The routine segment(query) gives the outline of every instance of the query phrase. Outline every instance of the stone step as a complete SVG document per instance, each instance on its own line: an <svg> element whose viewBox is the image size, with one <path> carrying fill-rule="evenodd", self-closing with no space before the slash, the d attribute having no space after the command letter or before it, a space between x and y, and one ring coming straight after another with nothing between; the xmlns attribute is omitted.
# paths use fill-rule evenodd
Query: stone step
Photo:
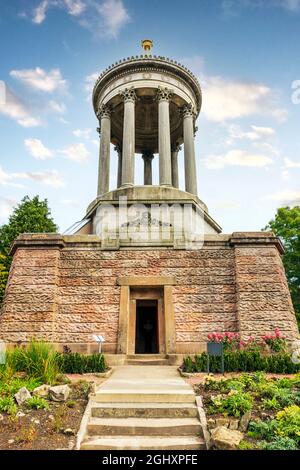
<svg viewBox="0 0 300 470"><path fill-rule="evenodd" d="M198 418L198 410L196 406L191 403L146 403L117 403L113 404L107 403L93 403L91 410L91 417L108 418L128 418L132 417L151 418L181 418L188 417L193 418Z"/></svg>
<svg viewBox="0 0 300 470"><path fill-rule="evenodd" d="M206 446L203 438L191 436L177 436L173 437L161 436L125 436L119 435L121 436L101 437L88 437L81 445L81 450L206 450Z"/></svg>
<svg viewBox="0 0 300 470"><path fill-rule="evenodd" d="M173 392L163 392L159 389L142 390L133 392L132 389L126 390L106 389L101 389L96 392L94 399L95 402L115 403L168 403L166 402L175 403L195 403L195 396L192 389L187 389L177 390Z"/></svg>
<svg viewBox="0 0 300 470"><path fill-rule="evenodd" d="M167 355L165 354L128 354L127 357L127 359L137 359L141 360L156 359L167 359Z"/></svg>
<svg viewBox="0 0 300 470"><path fill-rule="evenodd" d="M168 365L168 359L141 359L137 358L135 359L127 359L126 362L127 365L135 365L148 366L146 365L152 366L154 365L159 366Z"/></svg>
<svg viewBox="0 0 300 470"><path fill-rule="evenodd" d="M179 435L184 436L191 436L200 435L202 432L202 428L200 422L197 418L128 418L102 418L94 417L89 420L87 428L87 435L107 436L118 435L143 436L175 436Z"/></svg>

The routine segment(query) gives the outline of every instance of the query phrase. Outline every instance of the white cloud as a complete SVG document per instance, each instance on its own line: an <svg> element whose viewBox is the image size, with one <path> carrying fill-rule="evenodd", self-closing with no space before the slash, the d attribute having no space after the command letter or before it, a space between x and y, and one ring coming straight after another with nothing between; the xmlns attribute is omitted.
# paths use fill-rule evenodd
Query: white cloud
<svg viewBox="0 0 300 470"><path fill-rule="evenodd" d="M5 100L0 102L0 113L14 120L22 126L27 128L32 127L36 127L41 125L40 119L31 115L30 111L30 106L25 103L6 86Z"/></svg>
<svg viewBox="0 0 300 470"><path fill-rule="evenodd" d="M39 67L37 67L34 69L12 70L9 75L19 80L27 86L33 89L47 93L51 93L58 90L65 90L67 86L67 82L63 78L59 69L53 69L48 72Z"/></svg>
<svg viewBox="0 0 300 470"><path fill-rule="evenodd" d="M0 201L0 223L3 224L8 218L12 212L17 203L17 200L13 198L5 198L1 200Z"/></svg>
<svg viewBox="0 0 300 470"><path fill-rule="evenodd" d="M281 203L287 203L291 205L299 205L300 203L300 190L285 190L270 194L264 197L268 200L278 201Z"/></svg>
<svg viewBox="0 0 300 470"><path fill-rule="evenodd" d="M58 114L62 114L66 112L66 105L63 103L59 103L53 100L51 100L48 102L48 106L51 112L52 110L53 112Z"/></svg>
<svg viewBox="0 0 300 470"><path fill-rule="evenodd" d="M39 172L30 172L12 173L11 176L12 178L16 178L36 181L42 184L53 187L54 188L59 188L63 186L64 186L64 184L61 176L57 170L45 170L47 171Z"/></svg>
<svg viewBox="0 0 300 470"><path fill-rule="evenodd" d="M84 143L80 143L76 144L73 144L59 151L62 154L67 158L71 160L75 161L79 163L85 163L88 161L90 153L89 152L86 147Z"/></svg>
<svg viewBox="0 0 300 470"><path fill-rule="evenodd" d="M222 155L210 155L204 159L205 164L207 168L212 169L221 169L227 166L235 166L258 167L265 167L272 163L272 159L267 156L258 154L252 154L243 150L237 149L233 149Z"/></svg>
<svg viewBox="0 0 300 470"><path fill-rule="evenodd" d="M240 126L235 124L230 124L228 127L229 138L227 142L228 144L232 144L235 140L244 139L252 141L262 140L263 139L267 139L275 135L275 129L268 127L262 127L251 125L251 131L244 132Z"/></svg>
<svg viewBox="0 0 300 470"><path fill-rule="evenodd" d="M57 188L62 187L64 184L62 179L60 175L57 170L49 170L42 172L26 172L6 173L0 166L0 185L6 185L18 187L23 187L25 186L11 182L16 179L27 180L33 180L52 187Z"/></svg>
<svg viewBox="0 0 300 470"><path fill-rule="evenodd" d="M73 16L78 16L82 14L85 11L86 7L86 6L82 1L78 0L64 0L64 2L67 8L68 13Z"/></svg>
<svg viewBox="0 0 300 470"><path fill-rule="evenodd" d="M24 143L26 148L31 155L35 158L39 160L44 160L52 157L53 155L52 151L46 147L44 145L39 139L29 138L30 139L25 139Z"/></svg>
<svg viewBox="0 0 300 470"><path fill-rule="evenodd" d="M65 10L70 15L77 18L80 25L85 28L89 29L93 34L98 33L106 37L113 38L117 37L122 27L130 21L130 17L124 5L123 0L103 0L100 2L97 0L87 0L83 1L79 0L44 0L32 11L31 15L32 21L36 24L40 25L45 21L48 8L60 8Z"/></svg>
<svg viewBox="0 0 300 470"><path fill-rule="evenodd" d="M68 199L64 199L60 201L63 204L71 207L75 207L75 208L80 206L79 202L74 200Z"/></svg>
<svg viewBox="0 0 300 470"><path fill-rule="evenodd" d="M295 162L290 159L286 157L285 159L284 157L284 168L288 169L293 168L300 168L300 161Z"/></svg>
<svg viewBox="0 0 300 470"><path fill-rule="evenodd" d="M88 140L90 137L92 130L91 128L88 128L84 129L77 129L72 131L73 135L79 138L83 138Z"/></svg>
<svg viewBox="0 0 300 470"><path fill-rule="evenodd" d="M130 18L128 13L122 1L123 0L106 0L99 5L98 4L97 9L102 17L104 22L103 28L106 35L113 37L117 37L121 29L125 24L129 22Z"/></svg>
<svg viewBox="0 0 300 470"><path fill-rule="evenodd" d="M87 93L88 93L87 99L89 102L92 98L92 93L95 83L98 78L100 74L100 72L96 72L86 76L85 81L84 88Z"/></svg>
<svg viewBox="0 0 300 470"><path fill-rule="evenodd" d="M252 115L268 115L279 121L283 121L287 116L287 111L278 106L276 95L274 91L266 85L253 82L240 81L234 80L227 80L221 77L207 77L202 81L203 93L203 113L208 120L216 122L222 122L231 119L241 118Z"/></svg>
<svg viewBox="0 0 300 470"><path fill-rule="evenodd" d="M46 12L49 6L49 2L48 0L44 0L33 10L33 14L32 21L36 24L40 24L45 20L46 16Z"/></svg>

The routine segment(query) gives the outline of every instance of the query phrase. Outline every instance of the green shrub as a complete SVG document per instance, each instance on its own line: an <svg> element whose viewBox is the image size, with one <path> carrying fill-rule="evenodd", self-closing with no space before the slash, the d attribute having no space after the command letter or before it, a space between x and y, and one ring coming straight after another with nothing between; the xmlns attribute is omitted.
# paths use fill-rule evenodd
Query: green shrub
<svg viewBox="0 0 300 470"><path fill-rule="evenodd" d="M16 403L14 402L14 398L10 396L5 396L7 397L1 397L0 400L0 412L5 412L8 414L12 415L16 414L18 409Z"/></svg>
<svg viewBox="0 0 300 470"><path fill-rule="evenodd" d="M300 407L296 405L291 406L287 407L277 413L276 418L277 425L276 429L276 433L281 436L285 437L289 437L295 440L299 446L300 442Z"/></svg>
<svg viewBox="0 0 300 470"><path fill-rule="evenodd" d="M52 384L55 383L56 378L60 371L59 363L57 359L57 354L52 345L42 342L33 341L23 348L19 347L9 351L8 350L7 357L6 367L9 367L16 372L21 371L27 373L29 377L34 377L41 380L44 383Z"/></svg>
<svg viewBox="0 0 300 470"><path fill-rule="evenodd" d="M213 400L209 408L209 412L212 413L219 412L230 416L239 417L252 409L253 404L253 400L252 396L248 393L246 393L239 391L232 390L225 398L218 398L217 400Z"/></svg>
<svg viewBox="0 0 300 470"><path fill-rule="evenodd" d="M270 373L290 373L288 374L299 372L300 368L300 364L294 364L291 360L290 355L286 353L282 354L276 354L265 356L257 351L244 351L225 351L224 356L224 364L225 372L249 372L262 371ZM187 356L183 361L183 370L187 372L207 372L207 353L202 353L193 357ZM210 359L210 371L214 373L221 370L221 357L212 356Z"/></svg>
<svg viewBox="0 0 300 470"><path fill-rule="evenodd" d="M97 372L104 372L108 369L103 354L98 353L90 355L84 355L77 353L67 353L65 354L59 354L57 355L60 366L63 373L75 373L79 374Z"/></svg>
<svg viewBox="0 0 300 470"><path fill-rule="evenodd" d="M36 396L34 396L32 397L26 401L26 405L28 408L37 410L42 409L49 409L49 404L44 398Z"/></svg>
<svg viewBox="0 0 300 470"><path fill-rule="evenodd" d="M298 450L298 447L296 441L288 437L276 437L270 442L263 442L261 446L261 449L266 450Z"/></svg>
<svg viewBox="0 0 300 470"><path fill-rule="evenodd" d="M274 437L276 428L276 422L275 420L271 420L263 421L259 420L257 421L250 421L248 429L248 436L255 439L264 439L269 441Z"/></svg>
<svg viewBox="0 0 300 470"><path fill-rule="evenodd" d="M245 440L242 440L239 445L239 450L254 450L254 445L251 443Z"/></svg>
<svg viewBox="0 0 300 470"><path fill-rule="evenodd" d="M279 403L275 397L274 397L270 399L264 399L262 402L262 408L266 410L279 410L281 407L280 403Z"/></svg>

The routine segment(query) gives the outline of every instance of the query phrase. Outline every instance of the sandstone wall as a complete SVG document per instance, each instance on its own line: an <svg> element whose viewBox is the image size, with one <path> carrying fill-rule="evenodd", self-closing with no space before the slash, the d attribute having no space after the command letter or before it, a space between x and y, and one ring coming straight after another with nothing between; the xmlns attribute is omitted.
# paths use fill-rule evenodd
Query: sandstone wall
<svg viewBox="0 0 300 470"><path fill-rule="evenodd" d="M117 284L117 278L125 276L174 276L177 284L172 287L176 329L177 353L199 351L199 344L206 341L208 333L215 331L239 331L245 336L252 334L260 335L269 332L278 327L291 338L297 336L297 329L280 255L274 243L261 245L233 243L229 240L216 243L207 242L202 250L192 251L169 249L102 251L97 243L74 243L74 238L65 237L64 246L41 243L19 243L14 256L0 322L0 339L7 342L28 341L33 337L61 344L76 345L76 349L85 351L93 333L101 333L106 337L105 351L116 352L120 296L120 288Z"/></svg>

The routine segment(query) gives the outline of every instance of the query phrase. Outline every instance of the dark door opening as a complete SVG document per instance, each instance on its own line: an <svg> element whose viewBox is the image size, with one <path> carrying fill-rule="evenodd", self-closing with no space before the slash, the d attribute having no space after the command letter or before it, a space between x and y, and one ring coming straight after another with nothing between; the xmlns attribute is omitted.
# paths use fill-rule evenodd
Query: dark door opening
<svg viewBox="0 0 300 470"><path fill-rule="evenodd" d="M136 305L136 330L135 353L138 354L154 354L158 353L158 315L157 300L137 300Z"/></svg>

